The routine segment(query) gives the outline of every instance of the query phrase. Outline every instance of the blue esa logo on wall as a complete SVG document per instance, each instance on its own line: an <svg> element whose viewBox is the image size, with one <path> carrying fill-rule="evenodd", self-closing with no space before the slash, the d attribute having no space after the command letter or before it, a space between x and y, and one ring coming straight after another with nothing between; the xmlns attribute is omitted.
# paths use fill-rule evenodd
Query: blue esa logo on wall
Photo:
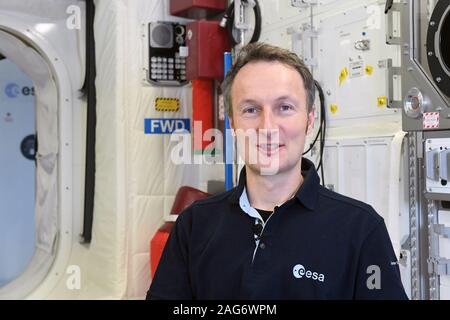
<svg viewBox="0 0 450 320"><path fill-rule="evenodd" d="M145 134L170 134L176 132L183 133L190 132L190 119L176 119L154 118L148 118L144 120L144 126Z"/></svg>
<svg viewBox="0 0 450 320"><path fill-rule="evenodd" d="M10 98L16 98L20 93L20 86L15 83L10 83L6 85L4 91L7 97L8 96Z"/></svg>
<svg viewBox="0 0 450 320"><path fill-rule="evenodd" d="M14 83L9 83L5 86L4 91L4 92L8 98L16 98L20 95L27 96L33 96L35 95L35 91L34 87L24 86L21 88L18 84Z"/></svg>

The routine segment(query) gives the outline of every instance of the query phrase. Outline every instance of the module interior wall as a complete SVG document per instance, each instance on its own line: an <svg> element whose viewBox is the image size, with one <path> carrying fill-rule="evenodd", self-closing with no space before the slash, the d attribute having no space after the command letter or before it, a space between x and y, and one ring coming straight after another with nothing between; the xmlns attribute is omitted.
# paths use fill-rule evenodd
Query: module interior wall
<svg viewBox="0 0 450 320"><path fill-rule="evenodd" d="M143 79L142 69L145 65L146 44L145 29L149 22L162 21L184 21L188 20L170 16L168 9L168 1L164 0L153 1L139 0L128 1L128 13L127 50L129 58L127 62L127 96L126 103L128 131L127 136L128 161L127 165L128 179L127 183L128 189L128 279L127 298L143 298L151 283L149 266L150 240L158 229L164 222L164 216L169 214L177 191L181 186L186 185L206 191L206 181L217 176L217 171L222 167L203 167L199 165L187 164L176 165L171 159L171 155L174 142L170 142L170 135L144 134L144 118L191 118L192 110L192 88L190 84L180 87L159 87L148 84ZM154 100L159 97L164 98L176 98L180 100L180 109L176 112L160 112L155 109Z"/></svg>
<svg viewBox="0 0 450 320"><path fill-rule="evenodd" d="M123 296L126 284L126 258L124 252L126 240L125 178L125 171L124 160L126 152L126 147L124 141L124 111L123 107L125 75L124 53L122 45L125 31L125 21L124 13L126 8L121 1L96 0L95 4L97 13L94 24L94 34L96 42L96 53L97 75L96 80L97 96L96 161L94 215L92 234L92 240L89 246L86 259L89 263L82 268L82 273L91 280L89 286L97 287L109 293L112 297L119 298Z"/></svg>

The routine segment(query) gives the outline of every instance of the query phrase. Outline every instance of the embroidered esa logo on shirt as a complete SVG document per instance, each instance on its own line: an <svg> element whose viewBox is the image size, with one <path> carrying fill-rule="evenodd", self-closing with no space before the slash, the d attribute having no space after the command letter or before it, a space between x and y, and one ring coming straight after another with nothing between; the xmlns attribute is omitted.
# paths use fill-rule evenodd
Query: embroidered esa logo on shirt
<svg viewBox="0 0 450 320"><path fill-rule="evenodd" d="M304 277L315 281L324 282L325 278L324 274L309 270L306 269L303 265L299 264L298 264L293 267L293 276L298 279L300 279Z"/></svg>

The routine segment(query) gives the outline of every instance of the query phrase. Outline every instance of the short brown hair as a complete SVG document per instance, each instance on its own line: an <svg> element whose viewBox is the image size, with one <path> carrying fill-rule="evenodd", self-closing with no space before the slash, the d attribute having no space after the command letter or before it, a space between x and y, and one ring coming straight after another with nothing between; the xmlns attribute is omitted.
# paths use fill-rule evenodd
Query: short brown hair
<svg viewBox="0 0 450 320"><path fill-rule="evenodd" d="M236 76L240 69L250 62L261 61L269 61L267 62L277 61L293 68L299 73L303 80L305 89L307 93L307 103L308 113L311 111L315 100L315 83L312 75L302 60L294 53L288 50L265 43L259 42L246 45L242 48L236 58L235 62L228 72L221 86L224 99L225 107L229 115L232 116L232 111L231 90L232 84Z"/></svg>

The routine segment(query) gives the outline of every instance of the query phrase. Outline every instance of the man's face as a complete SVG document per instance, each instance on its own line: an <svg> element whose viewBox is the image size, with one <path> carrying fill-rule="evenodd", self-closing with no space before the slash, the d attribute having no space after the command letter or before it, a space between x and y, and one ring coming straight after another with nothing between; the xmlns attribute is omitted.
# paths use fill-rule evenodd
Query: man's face
<svg viewBox="0 0 450 320"><path fill-rule="evenodd" d="M247 166L260 174L276 174L295 169L300 163L304 147L306 132L312 127L314 120L314 108L308 115L307 108L307 97L302 78L296 70L287 65L277 62L256 61L245 65L238 73L233 82L231 91L233 114L231 121L231 126L236 132L240 152ZM242 134L252 138L243 139Z"/></svg>

